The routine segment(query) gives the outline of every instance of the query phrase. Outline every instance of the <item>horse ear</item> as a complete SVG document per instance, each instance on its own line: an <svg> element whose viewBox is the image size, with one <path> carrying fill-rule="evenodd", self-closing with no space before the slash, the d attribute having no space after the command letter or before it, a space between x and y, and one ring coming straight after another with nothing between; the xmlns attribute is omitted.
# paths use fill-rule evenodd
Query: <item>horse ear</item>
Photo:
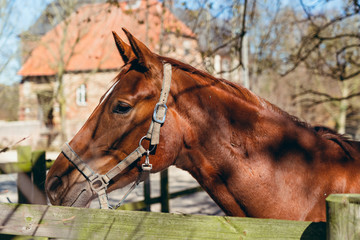
<svg viewBox="0 0 360 240"><path fill-rule="evenodd" d="M116 32L112 31L116 46L125 64L129 62L132 58L135 58L135 56L130 46L123 41L117 34Z"/></svg>
<svg viewBox="0 0 360 240"><path fill-rule="evenodd" d="M146 45L132 35L127 29L123 28L122 29L125 33L127 36L130 43L132 49L138 60L139 64L148 69L150 69L152 64L154 63L154 59L156 61L155 55L150 49L146 47Z"/></svg>

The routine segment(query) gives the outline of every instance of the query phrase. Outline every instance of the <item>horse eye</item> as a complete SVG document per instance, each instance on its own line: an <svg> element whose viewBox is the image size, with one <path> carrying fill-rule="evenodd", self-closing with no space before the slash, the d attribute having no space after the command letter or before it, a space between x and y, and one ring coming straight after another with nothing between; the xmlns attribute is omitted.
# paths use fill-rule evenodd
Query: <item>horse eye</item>
<svg viewBox="0 0 360 240"><path fill-rule="evenodd" d="M123 102L119 102L113 109L113 113L120 114L124 114L129 112L132 108L129 104Z"/></svg>

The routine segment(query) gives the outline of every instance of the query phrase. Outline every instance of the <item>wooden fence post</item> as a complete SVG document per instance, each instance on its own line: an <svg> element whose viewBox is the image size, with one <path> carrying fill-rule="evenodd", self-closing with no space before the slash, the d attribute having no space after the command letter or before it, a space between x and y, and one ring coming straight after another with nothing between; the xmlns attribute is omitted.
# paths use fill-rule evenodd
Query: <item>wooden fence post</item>
<svg viewBox="0 0 360 240"><path fill-rule="evenodd" d="M145 207L145 211L151 211L151 191L150 176L144 180L144 199Z"/></svg>
<svg viewBox="0 0 360 240"><path fill-rule="evenodd" d="M30 165L30 171L24 172L19 172L17 181L18 195L18 203L24 203L47 204L45 193L46 166L45 151L36 151L32 152L30 146L20 146L17 150L18 158L18 162L25 165L26 164Z"/></svg>
<svg viewBox="0 0 360 240"><path fill-rule="evenodd" d="M160 174L160 180L161 202L161 212L165 212L168 213L170 209L169 208L169 192L168 169L164 169Z"/></svg>
<svg viewBox="0 0 360 240"><path fill-rule="evenodd" d="M333 194L326 198L327 230L327 239L330 240L357 239L360 239L360 194Z"/></svg>
<svg viewBox="0 0 360 240"><path fill-rule="evenodd" d="M45 188L46 170L46 166L45 151L35 151L33 152L32 153L32 175L33 191L33 195L31 201L32 203L37 204L47 204L47 202L45 194Z"/></svg>
<svg viewBox="0 0 360 240"><path fill-rule="evenodd" d="M31 174L29 171L28 173L22 172L23 173L18 173L17 183L18 195L18 203L30 203L32 191L31 188L32 188L32 184L28 184L31 182ZM27 163L31 164L31 147L29 146L21 146L17 148L18 163Z"/></svg>

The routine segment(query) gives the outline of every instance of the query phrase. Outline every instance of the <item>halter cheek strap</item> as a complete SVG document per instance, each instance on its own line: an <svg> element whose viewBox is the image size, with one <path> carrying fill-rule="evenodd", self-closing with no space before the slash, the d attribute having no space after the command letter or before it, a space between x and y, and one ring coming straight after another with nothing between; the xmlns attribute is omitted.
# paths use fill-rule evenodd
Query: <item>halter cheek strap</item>
<svg viewBox="0 0 360 240"><path fill-rule="evenodd" d="M160 128L165 121L167 109L166 103L167 103L168 96L170 92L172 70L171 69L171 64L164 64L164 73L163 77L162 88L159 102L156 104L153 115L153 119L148 132L146 136L149 139L151 139L151 145L155 145L159 144L160 134Z"/></svg>
<svg viewBox="0 0 360 240"><path fill-rule="evenodd" d="M166 104L170 90L172 70L171 65L172 64L166 63L163 66L163 80L161 93L159 102L156 105L153 114L151 125L146 135L139 142L139 146L131 153L105 174L101 175L97 174L89 165L84 162L70 146L67 142L62 146L61 150L64 155L88 181L92 189L98 196L100 208L105 209L113 209L109 204L106 190L110 180L116 176L121 174L121 172L144 155L146 155L145 163L142 166L142 170L138 178L125 195L115 207L115 209L118 208L129 194L138 184L149 176L152 166L149 162L149 154L159 142L160 136L160 128L165 121L167 109ZM142 142L144 139L148 139L153 147L151 150L147 150L142 146Z"/></svg>

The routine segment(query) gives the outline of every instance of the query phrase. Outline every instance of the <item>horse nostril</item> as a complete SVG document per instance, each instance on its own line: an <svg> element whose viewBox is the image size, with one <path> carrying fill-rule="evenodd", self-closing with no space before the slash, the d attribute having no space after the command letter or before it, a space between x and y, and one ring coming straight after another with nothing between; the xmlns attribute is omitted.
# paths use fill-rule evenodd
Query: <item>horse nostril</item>
<svg viewBox="0 0 360 240"><path fill-rule="evenodd" d="M52 203L56 201L59 195L60 196L62 192L62 189L64 189L64 184L62 178L57 176L54 176L47 181L46 187L46 191L49 197L49 198Z"/></svg>

